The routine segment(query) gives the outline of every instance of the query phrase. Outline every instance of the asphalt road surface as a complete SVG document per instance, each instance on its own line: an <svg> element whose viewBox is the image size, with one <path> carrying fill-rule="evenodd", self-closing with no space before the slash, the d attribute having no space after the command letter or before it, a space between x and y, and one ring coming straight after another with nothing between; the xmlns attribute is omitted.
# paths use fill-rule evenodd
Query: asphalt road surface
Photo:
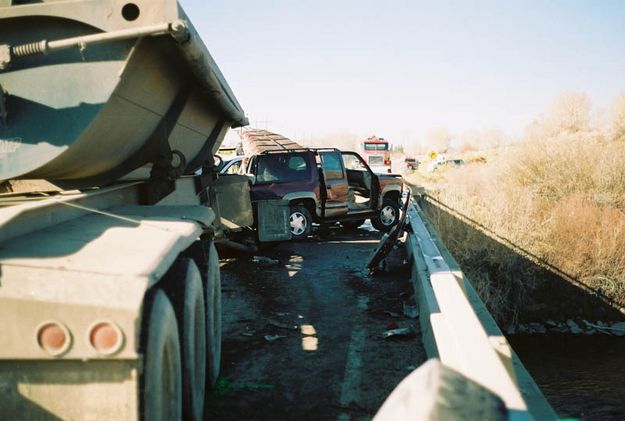
<svg viewBox="0 0 625 421"><path fill-rule="evenodd" d="M419 339L418 320L403 316L403 303L413 300L404 248L395 249L389 258L386 272L368 278L365 267L370 253L379 242L380 233L364 228L349 233L333 228L301 242L290 242L256 253L278 262L255 259L251 256L222 253L222 283L223 339L221 376L207 403L207 419L322 420L370 420L396 385L415 368L425 361L425 353ZM414 335L383 338L382 333L396 327L411 327Z"/></svg>

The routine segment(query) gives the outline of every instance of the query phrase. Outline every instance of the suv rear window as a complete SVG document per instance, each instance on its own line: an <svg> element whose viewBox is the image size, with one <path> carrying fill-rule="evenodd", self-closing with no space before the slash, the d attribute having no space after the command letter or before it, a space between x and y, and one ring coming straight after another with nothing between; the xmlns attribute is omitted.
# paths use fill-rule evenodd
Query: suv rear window
<svg viewBox="0 0 625 421"><path fill-rule="evenodd" d="M311 169L304 153L291 153L285 154L279 153L275 154L259 155L256 174L256 183L270 182L277 183L283 182L304 181L311 178Z"/></svg>

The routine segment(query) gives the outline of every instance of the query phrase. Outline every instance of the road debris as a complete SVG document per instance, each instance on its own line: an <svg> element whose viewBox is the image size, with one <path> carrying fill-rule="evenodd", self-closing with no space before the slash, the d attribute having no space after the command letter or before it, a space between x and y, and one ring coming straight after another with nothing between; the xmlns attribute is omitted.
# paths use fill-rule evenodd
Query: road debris
<svg viewBox="0 0 625 421"><path fill-rule="evenodd" d="M284 335L265 335L264 338L266 341L271 342L284 338L288 337Z"/></svg>
<svg viewBox="0 0 625 421"><path fill-rule="evenodd" d="M233 392L242 391L258 391L266 389L272 389L276 386L270 384L248 383L241 383L239 384L231 382L229 379L220 377L217 381L217 383L214 387L214 389L210 392L212 396L217 397L222 397L227 395Z"/></svg>
<svg viewBox="0 0 625 421"><path fill-rule="evenodd" d="M299 330L299 326L297 325L291 325L283 323L278 321L272 320L268 320L268 324L277 328L289 330Z"/></svg>
<svg viewBox="0 0 625 421"><path fill-rule="evenodd" d="M242 335L248 337L253 337L256 332L252 330L248 331L246 331L242 332Z"/></svg>
<svg viewBox="0 0 625 421"><path fill-rule="evenodd" d="M385 259L393 249L399 238L403 233L404 227L406 220L407 208L410 201L410 194L408 193L401 211L401 215L398 222L388 233L384 234L377 247L372 252L369 258L367 266L368 271L368 275L372 275L376 271L386 271L386 263Z"/></svg>
<svg viewBox="0 0 625 421"><path fill-rule="evenodd" d="M411 328L407 327L403 328L401 328L386 330L382 335L385 339L396 336L408 337L413 335L413 332Z"/></svg>
<svg viewBox="0 0 625 421"><path fill-rule="evenodd" d="M275 266L279 264L279 260L263 256L253 256L252 258L252 262L258 264L262 266Z"/></svg>
<svg viewBox="0 0 625 421"><path fill-rule="evenodd" d="M415 306L409 305L404 302L403 305L403 312L406 317L413 319L415 319L419 317L419 313L418 308L415 304Z"/></svg>

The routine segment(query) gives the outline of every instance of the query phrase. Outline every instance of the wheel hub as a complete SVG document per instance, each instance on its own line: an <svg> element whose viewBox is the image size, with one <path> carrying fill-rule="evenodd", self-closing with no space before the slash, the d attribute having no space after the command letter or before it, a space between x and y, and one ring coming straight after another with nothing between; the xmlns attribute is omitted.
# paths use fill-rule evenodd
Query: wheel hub
<svg viewBox="0 0 625 421"><path fill-rule="evenodd" d="M386 206L381 210L380 215L380 220L385 226L389 226L390 225L395 221L396 215L394 208L391 206Z"/></svg>
<svg viewBox="0 0 625 421"><path fill-rule="evenodd" d="M307 222L305 216L299 212L295 212L290 215L290 219L291 233L294 235L299 235L305 232L307 226Z"/></svg>

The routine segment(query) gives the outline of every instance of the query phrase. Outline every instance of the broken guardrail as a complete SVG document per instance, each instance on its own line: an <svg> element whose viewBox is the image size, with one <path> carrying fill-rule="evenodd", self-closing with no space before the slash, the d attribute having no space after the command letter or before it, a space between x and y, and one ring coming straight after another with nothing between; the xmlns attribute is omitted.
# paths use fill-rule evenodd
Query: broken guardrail
<svg viewBox="0 0 625 421"><path fill-rule="evenodd" d="M502 399L507 409L508 419L517 420L536 419L541 420L558 419L556 414L511 347L460 268L425 217L417 203L412 202L407 211L408 222L407 251L411 264L411 278L419 306L422 339L429 358L439 358L441 363L496 394Z"/></svg>

